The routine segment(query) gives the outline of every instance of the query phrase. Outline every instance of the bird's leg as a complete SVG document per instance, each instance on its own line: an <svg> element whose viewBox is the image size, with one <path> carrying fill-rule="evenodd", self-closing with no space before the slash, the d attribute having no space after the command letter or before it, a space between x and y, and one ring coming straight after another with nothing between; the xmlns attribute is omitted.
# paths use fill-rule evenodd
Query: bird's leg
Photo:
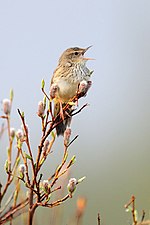
<svg viewBox="0 0 150 225"><path fill-rule="evenodd" d="M63 121L64 119L64 115L63 111L62 102L63 101L59 100L60 108L60 116L62 119Z"/></svg>
<svg viewBox="0 0 150 225"><path fill-rule="evenodd" d="M77 107L78 107L78 99L77 97L75 102Z"/></svg>
<svg viewBox="0 0 150 225"><path fill-rule="evenodd" d="M79 93L79 88L80 82L78 85L78 90L76 91L76 95L75 100L77 108L78 107L78 103L79 97L78 99Z"/></svg>
<svg viewBox="0 0 150 225"><path fill-rule="evenodd" d="M64 117L64 115L67 115L70 119L71 115L70 116L66 109L68 108L64 109L66 107L63 108L61 100L59 100L60 108L60 116L62 119L62 120L66 119ZM62 111L65 110L64 112Z"/></svg>
<svg viewBox="0 0 150 225"><path fill-rule="evenodd" d="M70 119L71 117L71 116L66 110L65 113Z"/></svg>

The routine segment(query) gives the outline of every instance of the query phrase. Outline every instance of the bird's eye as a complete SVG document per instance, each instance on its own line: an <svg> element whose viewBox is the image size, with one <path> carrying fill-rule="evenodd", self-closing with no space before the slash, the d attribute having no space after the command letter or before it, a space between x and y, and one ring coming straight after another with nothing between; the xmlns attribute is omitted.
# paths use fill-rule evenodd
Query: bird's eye
<svg viewBox="0 0 150 225"><path fill-rule="evenodd" d="M76 52L73 54L77 55L80 53Z"/></svg>

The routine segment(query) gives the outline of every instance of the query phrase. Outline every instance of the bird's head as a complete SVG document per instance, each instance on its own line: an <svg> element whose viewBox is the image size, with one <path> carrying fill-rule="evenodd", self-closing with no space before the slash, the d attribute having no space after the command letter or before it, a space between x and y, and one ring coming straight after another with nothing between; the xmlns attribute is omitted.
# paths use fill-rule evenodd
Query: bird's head
<svg viewBox="0 0 150 225"><path fill-rule="evenodd" d="M78 63L82 63L85 64L87 60L89 60L92 58L85 58L84 55L87 50L93 46L90 46L86 48L82 48L76 47L68 48L68 49L64 51L59 60L59 64L62 64L63 65L67 63L69 64L70 62L70 65Z"/></svg>

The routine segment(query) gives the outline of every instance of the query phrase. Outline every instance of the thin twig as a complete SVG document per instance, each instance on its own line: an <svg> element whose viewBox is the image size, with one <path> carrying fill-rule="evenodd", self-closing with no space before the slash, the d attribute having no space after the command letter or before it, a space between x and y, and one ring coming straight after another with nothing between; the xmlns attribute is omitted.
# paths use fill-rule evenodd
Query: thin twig
<svg viewBox="0 0 150 225"><path fill-rule="evenodd" d="M4 211L12 200L14 196L14 194L15 190L9 197L6 202L2 209L0 209L0 214L4 212Z"/></svg>
<svg viewBox="0 0 150 225"><path fill-rule="evenodd" d="M145 211L143 209L142 214L141 222L143 222L145 217Z"/></svg>
<svg viewBox="0 0 150 225"><path fill-rule="evenodd" d="M45 92L44 88L41 88L42 91L48 100L50 101L50 99L46 92Z"/></svg>
<svg viewBox="0 0 150 225"><path fill-rule="evenodd" d="M90 104L87 103L85 104L77 111L71 114L71 116L73 116L79 113L86 107Z"/></svg>
<svg viewBox="0 0 150 225"><path fill-rule="evenodd" d="M65 144L64 146L64 153L63 158L61 163L57 168L55 172L54 180L53 180L51 184L51 189L53 187L55 183L58 179L59 172L60 172L65 163L67 159L66 156L67 152L67 148L68 148Z"/></svg>
<svg viewBox="0 0 150 225"><path fill-rule="evenodd" d="M22 148L18 147L20 146L17 146L18 150L21 154L22 158L23 159L26 170L25 169L26 180L29 188L30 184L30 181L28 169L27 160L22 151Z"/></svg>
<svg viewBox="0 0 150 225"><path fill-rule="evenodd" d="M1 217L0 218L0 224L3 224L7 222L5 221L8 221L12 216L13 214L13 219L15 214L15 213L22 209L26 206L27 206L28 202L28 198L26 198L26 199L17 205L16 206L15 208L12 208L7 211L9 212L7 212Z"/></svg>
<svg viewBox="0 0 150 225"><path fill-rule="evenodd" d="M22 116L22 115L19 109L18 108L18 112L22 121L25 133L26 137L26 143L28 148L29 154L31 158L32 169L33 171L34 177L35 179L35 168L34 164L33 157L30 145L28 134L27 125L26 127L24 116Z"/></svg>
<svg viewBox="0 0 150 225"><path fill-rule="evenodd" d="M150 224L150 220L147 220L143 221L139 223L136 224L138 225L149 225Z"/></svg>
<svg viewBox="0 0 150 225"><path fill-rule="evenodd" d="M43 146L45 141L50 134L51 132L54 128L53 127L53 123L52 123L46 133L44 137L42 137L40 143L38 147L38 153L36 161L36 176L39 170L39 163L42 151Z"/></svg>
<svg viewBox="0 0 150 225"><path fill-rule="evenodd" d="M13 176L11 179L11 175L9 172L7 179L7 181L3 190L1 194L1 195L0 204L9 186L13 180Z"/></svg>
<svg viewBox="0 0 150 225"><path fill-rule="evenodd" d="M68 148L79 136L80 135L76 135L69 143L67 146Z"/></svg>
<svg viewBox="0 0 150 225"><path fill-rule="evenodd" d="M132 212L133 224L136 225L137 225L137 222L135 212L135 196L133 195L130 200L129 203L128 202L125 206L126 210L131 204L132 206Z"/></svg>
<svg viewBox="0 0 150 225"><path fill-rule="evenodd" d="M100 225L100 214L99 212L97 217L98 223L98 225Z"/></svg>
<svg viewBox="0 0 150 225"><path fill-rule="evenodd" d="M3 122L0 129L0 140L3 134L5 129L4 124Z"/></svg>
<svg viewBox="0 0 150 225"><path fill-rule="evenodd" d="M68 193L66 196L61 199L55 201L51 203L45 203L47 204L43 203L36 203L40 206L51 208L59 205L71 197L69 195Z"/></svg>

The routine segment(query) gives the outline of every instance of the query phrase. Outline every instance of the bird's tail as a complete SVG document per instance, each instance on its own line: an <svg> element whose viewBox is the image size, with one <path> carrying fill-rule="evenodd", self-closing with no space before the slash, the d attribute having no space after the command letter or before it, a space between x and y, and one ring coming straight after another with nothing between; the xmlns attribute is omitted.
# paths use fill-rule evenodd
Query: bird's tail
<svg viewBox="0 0 150 225"><path fill-rule="evenodd" d="M56 121L54 122L58 123L56 127L56 130L57 136L61 135L63 136L65 131L68 125L69 126L70 126L71 120L72 119L70 115L71 114L73 110L70 108L69 108L63 112L64 114L64 119L62 119L62 115L60 115L60 103L58 102L54 102L54 118L56 118ZM62 108L67 104L63 103L62 106Z"/></svg>

